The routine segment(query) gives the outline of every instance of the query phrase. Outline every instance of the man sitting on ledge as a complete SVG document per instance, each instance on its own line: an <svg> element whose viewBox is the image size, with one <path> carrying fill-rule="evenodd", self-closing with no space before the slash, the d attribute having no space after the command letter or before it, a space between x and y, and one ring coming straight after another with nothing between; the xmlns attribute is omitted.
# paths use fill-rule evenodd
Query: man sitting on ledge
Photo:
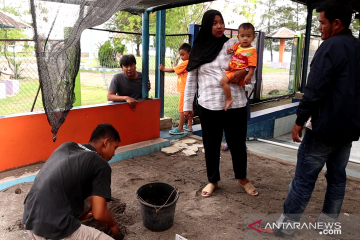
<svg viewBox="0 0 360 240"><path fill-rule="evenodd" d="M107 97L108 101L120 102L125 101L130 104L130 106L134 111L136 107L137 100L142 98L142 73L136 71L136 60L134 55L123 55L120 61L120 65L123 71L122 73L118 73L114 75L110 84ZM150 90L150 83L148 80L148 90Z"/></svg>

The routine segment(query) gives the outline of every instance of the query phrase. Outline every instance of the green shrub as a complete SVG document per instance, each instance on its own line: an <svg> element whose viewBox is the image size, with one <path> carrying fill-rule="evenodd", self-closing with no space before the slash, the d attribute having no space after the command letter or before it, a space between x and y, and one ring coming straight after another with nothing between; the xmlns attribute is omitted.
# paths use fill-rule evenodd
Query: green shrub
<svg viewBox="0 0 360 240"><path fill-rule="evenodd" d="M114 39L113 41L109 40L107 41L99 47L98 58L100 66L110 68L115 68L119 67L119 61L116 57L117 53L121 53L122 55L125 50L125 45L121 44L121 40L119 39Z"/></svg>

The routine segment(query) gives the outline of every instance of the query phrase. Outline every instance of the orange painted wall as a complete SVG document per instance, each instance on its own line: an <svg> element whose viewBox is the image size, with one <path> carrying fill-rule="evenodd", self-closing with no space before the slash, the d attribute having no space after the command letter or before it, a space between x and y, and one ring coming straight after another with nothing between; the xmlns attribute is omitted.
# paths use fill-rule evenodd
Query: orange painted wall
<svg viewBox="0 0 360 240"><path fill-rule="evenodd" d="M131 110L127 103L114 103L99 105L88 107L80 107L72 109L69 113L64 123L60 128L57 135L57 140L54 144L52 140L51 128L44 113L25 114L23 115L0 118L0 172L9 169L23 166L46 160L57 147L63 143L69 141L84 143L88 142L93 129L100 123L110 123L116 128L120 135L121 140L120 145L121 146L157 138L160 136L160 99L142 101L138 103L135 111Z"/></svg>

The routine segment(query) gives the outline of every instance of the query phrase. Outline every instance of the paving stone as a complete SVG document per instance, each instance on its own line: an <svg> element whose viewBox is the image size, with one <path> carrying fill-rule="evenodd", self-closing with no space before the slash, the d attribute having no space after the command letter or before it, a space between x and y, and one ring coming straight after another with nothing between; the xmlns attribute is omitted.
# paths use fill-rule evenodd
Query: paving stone
<svg viewBox="0 0 360 240"><path fill-rule="evenodd" d="M195 152L199 151L198 150L198 147L194 146L189 146L185 149L191 150Z"/></svg>
<svg viewBox="0 0 360 240"><path fill-rule="evenodd" d="M174 139L169 141L171 142L169 143L174 143L179 141L179 139Z"/></svg>
<svg viewBox="0 0 360 240"><path fill-rule="evenodd" d="M199 148L203 148L205 146L202 144L193 144L192 146L198 147Z"/></svg>
<svg viewBox="0 0 360 240"><path fill-rule="evenodd" d="M173 145L173 146L181 149L189 147L188 146L188 145L184 143L180 142L178 142Z"/></svg>
<svg viewBox="0 0 360 240"><path fill-rule="evenodd" d="M182 142L180 143L191 144L195 144L197 141L194 139L185 139L180 141Z"/></svg>
<svg viewBox="0 0 360 240"><path fill-rule="evenodd" d="M180 151L181 149L177 147L173 146L169 146L171 147L162 148L161 151L167 154L173 154Z"/></svg>
<svg viewBox="0 0 360 240"><path fill-rule="evenodd" d="M197 155L196 152L195 152L192 150L187 149L182 152L186 155L184 156L190 156Z"/></svg>

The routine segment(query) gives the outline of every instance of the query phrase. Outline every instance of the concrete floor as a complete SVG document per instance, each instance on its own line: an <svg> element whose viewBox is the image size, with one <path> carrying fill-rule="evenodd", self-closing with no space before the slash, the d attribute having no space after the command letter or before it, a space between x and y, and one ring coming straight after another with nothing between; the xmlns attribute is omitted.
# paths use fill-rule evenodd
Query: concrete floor
<svg viewBox="0 0 360 240"><path fill-rule="evenodd" d="M297 150L293 149L262 142L256 140L252 141L247 141L247 146L249 150L271 156L279 158L285 160L293 162L297 162ZM294 143L292 140L291 133L286 134L273 139L268 140L284 144L295 147L299 147L299 143ZM346 170L348 175L353 177L360 178L360 164L356 163L349 162ZM353 142L352 148L351 150L350 159L360 160L360 141L355 141L357 142Z"/></svg>

